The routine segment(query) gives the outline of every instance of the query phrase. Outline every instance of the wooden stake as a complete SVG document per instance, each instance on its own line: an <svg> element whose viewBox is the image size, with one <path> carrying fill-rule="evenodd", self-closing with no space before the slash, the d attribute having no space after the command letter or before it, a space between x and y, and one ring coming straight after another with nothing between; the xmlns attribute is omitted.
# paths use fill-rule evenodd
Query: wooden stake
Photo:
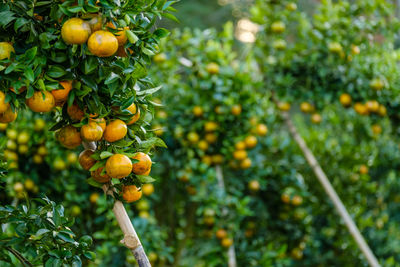
<svg viewBox="0 0 400 267"><path fill-rule="evenodd" d="M229 247L228 252L228 266L231 267L237 267L236 257L234 243ZM222 169L220 165L217 165L216 168L216 174L218 182L218 186L223 190L224 194L226 194L226 190L225 187L223 174ZM223 207L222 214L224 216L229 212L227 208L225 207Z"/></svg>
<svg viewBox="0 0 400 267"><path fill-rule="evenodd" d="M140 267L151 267L151 265L141 243L134 228L130 219L122 202L118 200L115 200L113 208L113 212L124 235L124 237L121 241L127 248L131 250L139 266ZM96 146L95 142L83 142L84 149L89 149L96 150L97 146ZM112 192L108 185L104 185L103 189L106 194L113 196Z"/></svg>
<svg viewBox="0 0 400 267"><path fill-rule="evenodd" d="M292 136L302 151L308 163L327 194L330 198L338 212L344 221L350 233L358 245L360 249L365 256L368 262L371 267L381 267L368 245L359 231L356 225L347 211L344 205L334 189L332 185L329 180L311 151L307 146L304 140L300 135L297 130L292 121L289 114L286 112L282 112L283 117L288 128Z"/></svg>

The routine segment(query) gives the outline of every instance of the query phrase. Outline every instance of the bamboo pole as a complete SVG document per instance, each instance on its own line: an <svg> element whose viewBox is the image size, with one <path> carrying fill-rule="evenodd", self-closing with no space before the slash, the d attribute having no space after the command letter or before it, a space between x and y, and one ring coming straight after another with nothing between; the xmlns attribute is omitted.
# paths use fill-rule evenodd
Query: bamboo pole
<svg viewBox="0 0 400 267"><path fill-rule="evenodd" d="M364 239L356 225L347 211L344 205L334 189L328 178L324 172L316 159L311 151L308 147L303 138L301 137L292 121L288 112L282 112L283 117L286 124L292 136L300 148L304 155L308 163L327 194L333 203L339 214L342 218L346 226L362 252L366 258L368 262L371 267L381 267L377 260L370 248Z"/></svg>
<svg viewBox="0 0 400 267"><path fill-rule="evenodd" d="M122 202L118 200L115 200L114 205L112 210L124 235L124 237L121 241L127 248L131 250L139 266L140 267L152 267L145 252L138 236L127 213L125 208ZM84 149L89 149L96 150L96 144L93 142L83 142ZM104 185L103 189L106 194L113 196L113 194L108 185Z"/></svg>
<svg viewBox="0 0 400 267"><path fill-rule="evenodd" d="M231 267L237 267L236 256L235 250L234 243L228 248L228 266ZM220 165L217 165L216 168L216 174L218 182L218 186L223 190L224 194L226 194L226 192L223 174L222 169ZM222 215L225 216L229 212L227 208L225 206L222 211Z"/></svg>

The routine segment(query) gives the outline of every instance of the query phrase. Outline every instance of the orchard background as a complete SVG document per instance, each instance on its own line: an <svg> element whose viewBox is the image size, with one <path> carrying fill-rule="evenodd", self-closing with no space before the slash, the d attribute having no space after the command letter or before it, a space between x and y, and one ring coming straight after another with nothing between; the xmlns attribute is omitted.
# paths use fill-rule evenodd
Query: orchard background
<svg viewBox="0 0 400 267"><path fill-rule="evenodd" d="M346 1L204 0L167 1L163 0L35 0L0 1L0 201L0 266L150 266L140 261L121 226L115 206L122 201L151 266L400 266L400 184L398 176L400 157L398 138L400 115L399 26L397 1L363 0ZM379 263L371 263L347 229L334 204L316 178L315 165L309 164L295 134L303 139L326 175Z"/></svg>

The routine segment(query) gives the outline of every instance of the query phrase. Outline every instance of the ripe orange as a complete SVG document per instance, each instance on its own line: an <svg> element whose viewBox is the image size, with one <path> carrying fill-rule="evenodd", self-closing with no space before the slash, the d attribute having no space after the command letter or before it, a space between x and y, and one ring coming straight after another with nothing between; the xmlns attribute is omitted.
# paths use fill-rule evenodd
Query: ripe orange
<svg viewBox="0 0 400 267"><path fill-rule="evenodd" d="M258 181L256 180L252 180L248 183L248 187L250 191L255 192L259 191L260 189L260 185Z"/></svg>
<svg viewBox="0 0 400 267"><path fill-rule="evenodd" d="M93 179L100 183L105 183L110 181L111 179L111 177L106 173L102 175L101 173L102 173L104 167L101 167L97 169L96 170L91 172L91 175Z"/></svg>
<svg viewBox="0 0 400 267"><path fill-rule="evenodd" d="M209 63L206 67L206 71L210 74L218 74L219 72L219 65L216 63L213 62Z"/></svg>
<svg viewBox="0 0 400 267"><path fill-rule="evenodd" d="M152 184L145 184L143 185L142 186L142 190L143 194L147 196L151 195L154 191L154 185Z"/></svg>
<svg viewBox="0 0 400 267"><path fill-rule="evenodd" d="M233 157L238 160L242 160L246 158L247 156L247 152L244 150L235 150L233 153Z"/></svg>
<svg viewBox="0 0 400 267"><path fill-rule="evenodd" d="M281 102L278 104L278 108L282 111L286 111L285 112L290 110L291 106L290 107L290 103L286 102Z"/></svg>
<svg viewBox="0 0 400 267"><path fill-rule="evenodd" d="M236 116L240 115L242 111L242 109L241 105L237 104L237 105L232 106L231 111L232 114Z"/></svg>
<svg viewBox="0 0 400 267"><path fill-rule="evenodd" d="M149 174L145 174L151 169L152 163L151 158L146 154L141 152L137 152L133 158L140 161L132 164L132 171L134 174L141 175L147 175Z"/></svg>
<svg viewBox="0 0 400 267"><path fill-rule="evenodd" d="M75 102L74 104L70 106L67 108L67 112L71 119L75 121L79 121L83 119L84 115L84 111L80 109L80 108Z"/></svg>
<svg viewBox="0 0 400 267"><path fill-rule="evenodd" d="M206 155L202 157L201 160L204 164L209 165L213 164L212 163L212 157L207 155Z"/></svg>
<svg viewBox="0 0 400 267"><path fill-rule="evenodd" d="M367 166L363 164L362 164L359 169L360 174L368 174L369 170Z"/></svg>
<svg viewBox="0 0 400 267"><path fill-rule="evenodd" d="M345 107L347 107L351 105L352 99L350 95L346 93L344 93L340 95L340 99L339 99L341 104Z"/></svg>
<svg viewBox="0 0 400 267"><path fill-rule="evenodd" d="M83 20L79 18L71 18L64 23L61 30L61 36L65 43L70 44L85 44L88 39L91 32L90 25L86 22Z"/></svg>
<svg viewBox="0 0 400 267"><path fill-rule="evenodd" d="M197 117L201 117L203 115L203 111L202 107L198 106L194 106L196 107L193 107L192 111L195 116Z"/></svg>
<svg viewBox="0 0 400 267"><path fill-rule="evenodd" d="M127 125L130 125L134 123L139 120L140 116L140 109L137 108L136 104L132 103L127 109L129 111L134 115L131 118L127 123Z"/></svg>
<svg viewBox="0 0 400 267"><path fill-rule="evenodd" d="M281 195L281 198L282 202L286 203L287 205L290 201L290 196L289 195L284 193L284 194Z"/></svg>
<svg viewBox="0 0 400 267"><path fill-rule="evenodd" d="M193 143L193 144L198 142L199 140L199 135L195 132L189 132L187 136L187 138L189 141L189 142Z"/></svg>
<svg viewBox="0 0 400 267"><path fill-rule="evenodd" d="M199 149L205 151L207 150L209 146L207 142L204 140L200 140L198 144L197 145Z"/></svg>
<svg viewBox="0 0 400 267"><path fill-rule="evenodd" d="M241 169L247 169L251 167L252 163L251 159L249 158L245 158L245 159L241 161L240 165Z"/></svg>
<svg viewBox="0 0 400 267"><path fill-rule="evenodd" d="M118 49L118 41L116 37L110 32L101 30L95 32L89 37L88 44L89 51L94 55L100 57L109 57L116 53Z"/></svg>
<svg viewBox="0 0 400 267"><path fill-rule="evenodd" d="M373 112L375 113L379 112L379 106L380 106L378 102L375 100L369 100L371 101L367 101L365 105L367 108L369 112Z"/></svg>
<svg viewBox="0 0 400 267"><path fill-rule="evenodd" d="M76 147L80 145L82 141L81 138L80 134L74 126L68 125L69 126L65 126L56 132L56 137L59 142L65 147L71 149Z"/></svg>
<svg viewBox="0 0 400 267"><path fill-rule="evenodd" d="M368 115L369 112L367 108L364 104L360 103L355 103L354 108L354 109L358 114L363 115Z"/></svg>
<svg viewBox="0 0 400 267"><path fill-rule="evenodd" d="M94 32L100 30L102 27L103 22L103 18L100 16L96 16L94 17L88 22L90 26L91 30L91 32Z"/></svg>
<svg viewBox="0 0 400 267"><path fill-rule="evenodd" d="M271 31L274 33L280 33L284 32L286 27L285 26L284 22L280 21L276 21L271 24Z"/></svg>
<svg viewBox="0 0 400 267"><path fill-rule="evenodd" d="M1 91L0 92L0 113L4 113L10 106L10 104L5 102L6 95Z"/></svg>
<svg viewBox="0 0 400 267"><path fill-rule="evenodd" d="M162 53L155 55L153 58L154 62L157 63L162 63L166 61L167 60L167 56L163 53Z"/></svg>
<svg viewBox="0 0 400 267"><path fill-rule="evenodd" d="M300 106L300 110L305 113L309 113L314 111L314 107L309 103L307 102L302 102Z"/></svg>
<svg viewBox="0 0 400 267"><path fill-rule="evenodd" d="M120 179L125 177L129 175L132 171L132 163L130 159L125 155L121 154L115 154L113 155L107 159L106 166L106 173L111 177Z"/></svg>
<svg viewBox="0 0 400 267"><path fill-rule="evenodd" d="M233 240L230 238L226 237L222 239L221 244L224 248L228 248L233 245Z"/></svg>
<svg viewBox="0 0 400 267"><path fill-rule="evenodd" d="M311 118L312 123L317 124L321 123L322 119L321 115L317 113L316 113L312 115Z"/></svg>
<svg viewBox="0 0 400 267"><path fill-rule="evenodd" d="M265 136L268 132L268 127L264 124L258 124L256 128L256 133L260 136Z"/></svg>
<svg viewBox="0 0 400 267"><path fill-rule="evenodd" d="M93 204L95 204L99 198L100 197L98 193L92 193L89 198L89 201Z"/></svg>
<svg viewBox="0 0 400 267"><path fill-rule="evenodd" d="M246 144L242 141L240 141L235 144L235 148L238 150L244 150L246 148Z"/></svg>
<svg viewBox="0 0 400 267"><path fill-rule="evenodd" d="M386 107L382 105L380 105L379 108L378 114L381 116L385 116L387 113Z"/></svg>
<svg viewBox="0 0 400 267"><path fill-rule="evenodd" d="M376 124L375 124L370 128L372 128L372 132L376 135L381 134L382 132L382 127L380 125Z"/></svg>
<svg viewBox="0 0 400 267"><path fill-rule="evenodd" d="M127 132L127 125L122 120L118 119L117 119L113 121L112 121L107 125L103 135L104 139L108 142L115 142L122 139L126 136Z"/></svg>
<svg viewBox="0 0 400 267"><path fill-rule="evenodd" d="M54 108L55 104L55 100L53 96L50 92L46 91L38 91L34 92L33 96L27 99L26 102L27 105L32 111L37 112L48 112L52 110Z"/></svg>
<svg viewBox="0 0 400 267"><path fill-rule="evenodd" d="M56 104L57 105L61 104L67 100L69 92L72 90L72 81L62 81L58 83L63 87L63 89L53 90L51 92L55 100Z"/></svg>
<svg viewBox="0 0 400 267"><path fill-rule="evenodd" d="M9 107L5 112L1 113L0 114L0 123L9 123L14 121L17 117L17 112L15 109L14 113L11 107Z"/></svg>
<svg viewBox="0 0 400 267"><path fill-rule="evenodd" d="M357 46L353 44L351 46L351 51L353 55L357 55L360 54L360 48Z"/></svg>
<svg viewBox="0 0 400 267"><path fill-rule="evenodd" d="M372 89L376 90L380 90L384 88L385 86L385 85L384 81L379 78L373 78L375 79L371 80L369 84Z"/></svg>
<svg viewBox="0 0 400 267"><path fill-rule="evenodd" d="M12 45L13 44L11 44L7 42L0 42L0 60L2 60L7 58L9 59L11 55L12 52L15 53L15 51Z"/></svg>
<svg viewBox="0 0 400 267"><path fill-rule="evenodd" d="M128 30L129 28L130 27L125 27L123 28L119 28L117 29L121 31L116 32L115 38L116 37L118 41L118 45L120 46L124 46L128 39L125 30ZM108 22L106 26L112 29L116 29L115 25L111 22Z"/></svg>
<svg viewBox="0 0 400 267"><path fill-rule="evenodd" d="M209 143L211 144L216 142L218 138L218 136L216 134L212 133L207 133L205 136L205 140Z"/></svg>
<svg viewBox="0 0 400 267"><path fill-rule="evenodd" d="M210 132L214 131L218 129L218 124L216 122L212 121L208 121L204 124L204 128L206 132Z"/></svg>
<svg viewBox="0 0 400 267"><path fill-rule="evenodd" d="M294 195L291 201L291 202L294 206L298 206L302 204L303 200L304 199L300 196L298 195Z"/></svg>
<svg viewBox="0 0 400 267"><path fill-rule="evenodd" d="M103 131L102 127L95 122L93 122L89 121L89 123L85 125L82 126L80 131L81 135L81 138L85 141L91 142L92 141L100 141L103 135Z"/></svg>
<svg viewBox="0 0 400 267"><path fill-rule="evenodd" d="M79 163L83 169L88 170L96 163L96 160L90 156L94 154L94 150L89 149L85 149L87 150L82 151L79 156Z"/></svg>
<svg viewBox="0 0 400 267"><path fill-rule="evenodd" d="M227 237L227 233L226 230L222 229L218 229L216 232L216 237L219 239L223 239Z"/></svg>
<svg viewBox="0 0 400 267"><path fill-rule="evenodd" d="M104 118L96 118L98 119L89 118L89 122L91 122L95 123L101 127L103 131L104 132L106 128L106 122Z"/></svg>
<svg viewBox="0 0 400 267"><path fill-rule="evenodd" d="M244 142L246 146L246 148L253 148L257 145L257 141L258 142L256 137L251 135L249 136L247 136L244 140Z"/></svg>
<svg viewBox="0 0 400 267"><path fill-rule="evenodd" d="M217 154L215 155L213 155L212 158L212 163L217 164L222 164L224 160L224 159L223 155Z"/></svg>
<svg viewBox="0 0 400 267"><path fill-rule="evenodd" d="M134 185L126 185L128 186L123 186L122 190L123 192L123 199L127 202L129 203L134 202L138 200L142 197L142 192Z"/></svg>

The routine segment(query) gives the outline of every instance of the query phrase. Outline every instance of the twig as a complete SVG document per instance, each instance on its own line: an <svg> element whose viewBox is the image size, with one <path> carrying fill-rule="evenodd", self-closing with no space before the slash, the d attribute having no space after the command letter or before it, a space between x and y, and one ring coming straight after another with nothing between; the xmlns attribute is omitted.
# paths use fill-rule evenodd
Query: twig
<svg viewBox="0 0 400 267"><path fill-rule="evenodd" d="M287 126L292 136L300 148L304 155L308 163L327 194L330 198L338 212L344 221L350 233L358 245L362 252L365 256L370 266L375 267L380 267L380 265L366 242L349 214L341 200L337 194L329 180L311 151L307 146L304 140L300 135L297 130L292 121L289 114L286 112L282 112L282 115Z"/></svg>
<svg viewBox="0 0 400 267"><path fill-rule="evenodd" d="M22 254L10 247L6 247L6 251L7 250L11 253L25 266L30 266L34 267L33 266Z"/></svg>

